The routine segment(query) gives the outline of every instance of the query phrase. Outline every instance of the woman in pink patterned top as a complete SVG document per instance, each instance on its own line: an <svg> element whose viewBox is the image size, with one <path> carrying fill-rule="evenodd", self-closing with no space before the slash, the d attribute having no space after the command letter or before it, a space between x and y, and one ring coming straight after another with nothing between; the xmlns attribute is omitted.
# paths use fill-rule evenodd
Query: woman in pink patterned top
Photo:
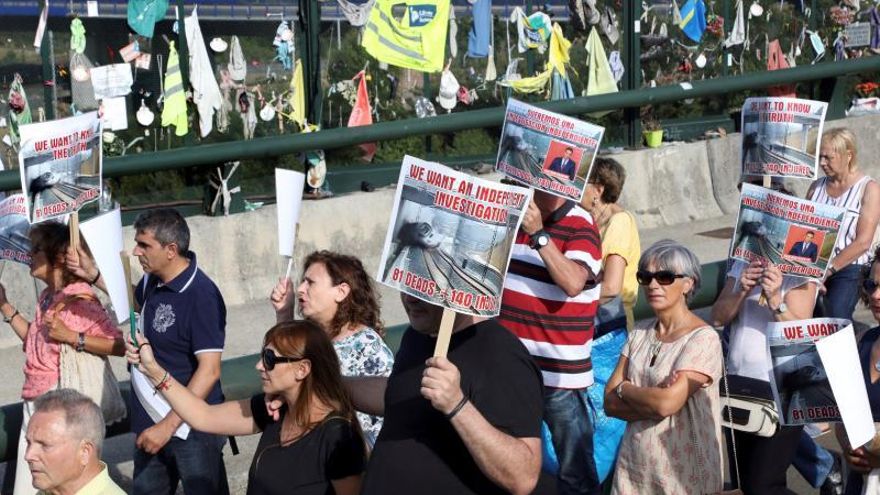
<svg viewBox="0 0 880 495"><path fill-rule="evenodd" d="M691 494L718 493L722 488L720 401L717 382L722 372L720 340L715 330L688 309L687 302L699 288L701 267L693 253L674 241L664 240L654 244L642 254L636 277L657 317L647 325L637 325L630 333L615 370L605 388L605 406L608 415L628 421L621 445L614 477L613 494Z"/></svg>
<svg viewBox="0 0 880 495"><path fill-rule="evenodd" d="M34 321L29 321L7 300L5 288L0 284L0 313L24 343L26 358L24 369L25 379L22 392L24 413L19 441L15 486L15 494L35 494L28 465L23 459L26 448L24 436L35 398L57 387L60 377L60 353L62 344L70 345L80 352L88 352L99 355L124 355L124 345L121 333L115 326L91 289L90 283L75 276L65 267L65 256L69 242L69 231L66 226L53 222L37 224L30 230L31 252L31 275L46 284L46 288L40 293ZM63 309L56 311L63 304Z"/></svg>

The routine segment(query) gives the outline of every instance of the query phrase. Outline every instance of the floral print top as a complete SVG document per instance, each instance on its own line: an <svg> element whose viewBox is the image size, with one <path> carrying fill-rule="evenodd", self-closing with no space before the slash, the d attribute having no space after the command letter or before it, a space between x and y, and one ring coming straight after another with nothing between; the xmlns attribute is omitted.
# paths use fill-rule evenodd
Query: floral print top
<svg viewBox="0 0 880 495"><path fill-rule="evenodd" d="M722 373L722 355L719 337L712 327L700 327L670 343L662 343L656 338L654 330L655 323L631 331L622 352L628 359L624 377L639 387L657 387L674 372L688 370L710 377L710 382L688 398L687 402L677 413L662 419L642 419L628 422L621 444L615 472L612 494L663 495L667 494L696 495L721 492L722 486L721 418L718 380Z"/></svg>
<svg viewBox="0 0 880 495"><path fill-rule="evenodd" d="M342 376L379 376L388 377L392 370L394 359L393 354L377 332L369 327L364 327L354 333L333 343L340 362ZM373 416L358 412L357 416L362 430L369 446L372 448L382 427L383 418L379 416Z"/></svg>

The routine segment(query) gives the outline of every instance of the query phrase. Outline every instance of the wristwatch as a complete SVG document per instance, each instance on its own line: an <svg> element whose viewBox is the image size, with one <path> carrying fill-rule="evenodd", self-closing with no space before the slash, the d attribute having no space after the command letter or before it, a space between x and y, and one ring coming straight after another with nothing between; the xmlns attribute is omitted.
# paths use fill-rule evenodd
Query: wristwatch
<svg viewBox="0 0 880 495"><path fill-rule="evenodd" d="M544 230L539 230L530 236L530 240L529 245L532 249L539 250L549 244L550 238L548 234Z"/></svg>
<svg viewBox="0 0 880 495"><path fill-rule="evenodd" d="M780 315L784 314L787 310L787 306L784 301L774 310L774 314Z"/></svg>

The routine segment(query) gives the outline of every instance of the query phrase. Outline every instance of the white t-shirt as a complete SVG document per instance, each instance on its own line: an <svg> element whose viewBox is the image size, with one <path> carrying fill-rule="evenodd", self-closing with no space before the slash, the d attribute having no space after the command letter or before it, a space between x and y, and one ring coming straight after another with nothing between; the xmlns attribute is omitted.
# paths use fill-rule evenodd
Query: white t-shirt
<svg viewBox="0 0 880 495"><path fill-rule="evenodd" d="M743 303L737 316L730 324L729 348L727 362L727 370L728 374L748 377L768 382L770 378L771 365L768 353L766 328L769 322L775 321L773 311L767 306L762 306L758 303L761 293L760 285L756 285ZM790 290L809 282L818 283L818 280L789 276L783 276L781 291L783 297ZM727 275L735 280L738 287L742 271L749 265L742 261L736 260Z"/></svg>

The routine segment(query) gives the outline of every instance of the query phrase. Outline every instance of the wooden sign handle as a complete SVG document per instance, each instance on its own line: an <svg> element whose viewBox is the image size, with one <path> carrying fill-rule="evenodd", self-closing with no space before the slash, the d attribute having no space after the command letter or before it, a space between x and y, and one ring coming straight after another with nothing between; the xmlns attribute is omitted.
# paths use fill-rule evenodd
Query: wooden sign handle
<svg viewBox="0 0 880 495"><path fill-rule="evenodd" d="M434 352L434 357L446 357L450 341L456 314L455 311L448 309L444 309L438 334Z"/></svg>
<svg viewBox="0 0 880 495"><path fill-rule="evenodd" d="M68 223L69 231L69 241L70 245L73 249L73 258L78 261L78 250L80 245L79 232L79 223L78 212L74 211L70 215Z"/></svg>

